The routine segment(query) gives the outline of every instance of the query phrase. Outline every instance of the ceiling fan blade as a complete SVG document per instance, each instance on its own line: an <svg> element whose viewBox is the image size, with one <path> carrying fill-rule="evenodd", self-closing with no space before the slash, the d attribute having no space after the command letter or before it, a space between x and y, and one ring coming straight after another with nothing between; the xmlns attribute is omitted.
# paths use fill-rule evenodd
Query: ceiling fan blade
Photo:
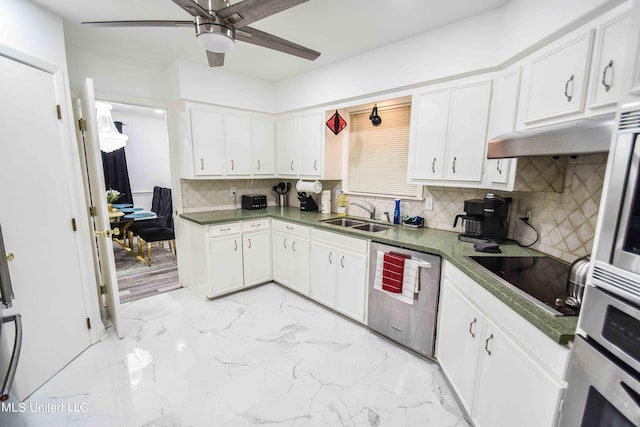
<svg viewBox="0 0 640 427"><path fill-rule="evenodd" d="M206 51L207 55L208 62L210 67L216 67L223 66L224 64L225 53L219 53L208 51Z"/></svg>
<svg viewBox="0 0 640 427"><path fill-rule="evenodd" d="M193 1L191 0L171 0L176 4L188 13L195 17L198 16L208 19L212 19L212 17L207 10L202 7Z"/></svg>
<svg viewBox="0 0 640 427"><path fill-rule="evenodd" d="M250 27L244 27L240 30L236 31L236 40L237 40L264 47L282 52L310 60L314 60L321 55L321 53L278 37Z"/></svg>
<svg viewBox="0 0 640 427"><path fill-rule="evenodd" d="M136 21L104 21L82 22L83 25L87 25L95 27L179 27L194 26L194 21L180 21L158 20L138 20Z"/></svg>
<svg viewBox="0 0 640 427"><path fill-rule="evenodd" d="M285 10L306 2L307 0L245 0L220 10L215 13L237 28L241 28L254 22Z"/></svg>

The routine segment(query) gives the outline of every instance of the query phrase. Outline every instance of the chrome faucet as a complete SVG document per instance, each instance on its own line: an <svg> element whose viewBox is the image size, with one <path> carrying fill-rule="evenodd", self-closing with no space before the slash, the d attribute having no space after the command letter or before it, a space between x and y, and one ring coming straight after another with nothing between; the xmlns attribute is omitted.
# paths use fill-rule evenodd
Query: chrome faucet
<svg viewBox="0 0 640 427"><path fill-rule="evenodd" d="M391 223L390 216L388 211L385 211L384 213L385 217L386 215L387 223Z"/></svg>
<svg viewBox="0 0 640 427"><path fill-rule="evenodd" d="M364 203L367 203L368 207L358 203L350 203L350 205L354 205L366 210L369 213L370 219L375 220L376 209L374 205L370 203L366 202Z"/></svg>

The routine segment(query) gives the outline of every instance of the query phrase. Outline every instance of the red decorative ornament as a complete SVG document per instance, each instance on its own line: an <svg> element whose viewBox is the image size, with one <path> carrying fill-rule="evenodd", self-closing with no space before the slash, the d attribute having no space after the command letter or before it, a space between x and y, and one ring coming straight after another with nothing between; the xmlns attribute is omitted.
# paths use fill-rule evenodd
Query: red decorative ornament
<svg viewBox="0 0 640 427"><path fill-rule="evenodd" d="M340 116L337 110L336 110L335 114L330 117L326 124L333 133L337 135L347 126L347 122Z"/></svg>

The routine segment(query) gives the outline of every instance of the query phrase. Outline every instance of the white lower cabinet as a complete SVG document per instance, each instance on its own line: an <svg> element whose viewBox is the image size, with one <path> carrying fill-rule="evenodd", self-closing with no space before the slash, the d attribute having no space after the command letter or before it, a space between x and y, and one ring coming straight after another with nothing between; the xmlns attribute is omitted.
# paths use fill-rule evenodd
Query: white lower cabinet
<svg viewBox="0 0 640 427"><path fill-rule="evenodd" d="M539 427L554 426L557 420L559 405L566 386L562 378L567 363L569 350L546 337L523 319L516 319L517 314L485 291L479 291L480 286L447 262L441 293L438 327L437 357L443 371L477 427L495 427L508 426ZM456 277L446 277L453 269ZM466 290L478 293L469 295Z"/></svg>
<svg viewBox="0 0 640 427"><path fill-rule="evenodd" d="M271 280L271 239L268 219L243 222L243 260L244 286L250 286L266 282Z"/></svg>
<svg viewBox="0 0 640 427"><path fill-rule="evenodd" d="M325 231L313 229L311 247L311 297L320 302L362 323L366 322L366 299L368 271L368 241Z"/></svg>
<svg viewBox="0 0 640 427"><path fill-rule="evenodd" d="M305 295L309 295L310 271L309 227L299 225L276 220L272 221L273 251L273 277L275 281Z"/></svg>
<svg viewBox="0 0 640 427"><path fill-rule="evenodd" d="M215 237L210 239L210 254L209 263L211 282L211 296L218 294L227 292L241 288L244 284L243 275L242 237L240 233L222 237Z"/></svg>

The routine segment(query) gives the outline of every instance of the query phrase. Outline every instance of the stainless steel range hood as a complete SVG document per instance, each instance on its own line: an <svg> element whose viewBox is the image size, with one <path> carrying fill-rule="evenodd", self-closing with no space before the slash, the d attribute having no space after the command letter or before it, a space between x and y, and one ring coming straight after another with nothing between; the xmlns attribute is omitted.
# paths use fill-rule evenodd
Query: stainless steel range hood
<svg viewBox="0 0 640 427"><path fill-rule="evenodd" d="M519 132L515 132L501 135L488 142L487 158L492 159L537 156L548 156L571 155L608 152L614 125L613 114L589 119L583 119L561 124L545 126L538 128Z"/></svg>

